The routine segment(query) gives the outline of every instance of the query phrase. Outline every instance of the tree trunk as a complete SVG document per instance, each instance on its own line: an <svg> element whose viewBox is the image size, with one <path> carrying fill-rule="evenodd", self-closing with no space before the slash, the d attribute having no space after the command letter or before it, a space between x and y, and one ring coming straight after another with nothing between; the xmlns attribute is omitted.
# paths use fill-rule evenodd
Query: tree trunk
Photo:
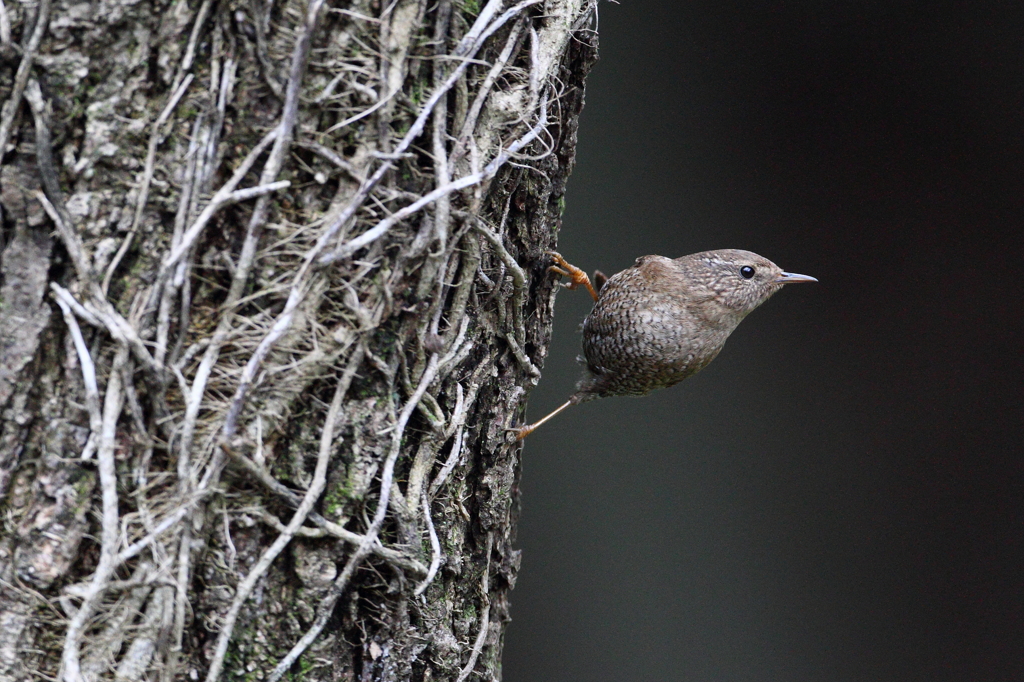
<svg viewBox="0 0 1024 682"><path fill-rule="evenodd" d="M2 230L0 270L0 489L5 509L0 550L0 679L262 679L428 680L501 679L500 648L519 562L515 541L519 447L506 429L519 422L548 346L554 291L543 250L554 247L587 73L597 53L591 0L528 0L517 4L411 0L248 0L40 0L36 3L0 3L0 133Z"/></svg>

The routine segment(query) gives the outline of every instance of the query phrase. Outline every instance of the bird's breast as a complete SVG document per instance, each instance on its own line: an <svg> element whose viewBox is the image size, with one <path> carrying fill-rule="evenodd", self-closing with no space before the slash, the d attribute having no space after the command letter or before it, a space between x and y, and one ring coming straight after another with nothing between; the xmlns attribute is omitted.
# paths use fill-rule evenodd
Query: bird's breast
<svg viewBox="0 0 1024 682"><path fill-rule="evenodd" d="M602 297L583 324L583 348L590 371L601 378L601 395L642 395L655 389L670 386L681 381L707 365L720 349L725 337L719 339L716 331L700 324L688 308L675 297L650 290L637 292L629 298L617 296Z"/></svg>

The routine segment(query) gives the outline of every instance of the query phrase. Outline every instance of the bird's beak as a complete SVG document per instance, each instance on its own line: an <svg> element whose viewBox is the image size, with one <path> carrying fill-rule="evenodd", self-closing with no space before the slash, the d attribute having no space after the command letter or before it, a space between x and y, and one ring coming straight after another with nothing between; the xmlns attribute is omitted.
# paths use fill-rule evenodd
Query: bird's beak
<svg viewBox="0 0 1024 682"><path fill-rule="evenodd" d="M794 283L819 282L816 278L810 276L799 274L783 272L776 278L775 283L783 284Z"/></svg>

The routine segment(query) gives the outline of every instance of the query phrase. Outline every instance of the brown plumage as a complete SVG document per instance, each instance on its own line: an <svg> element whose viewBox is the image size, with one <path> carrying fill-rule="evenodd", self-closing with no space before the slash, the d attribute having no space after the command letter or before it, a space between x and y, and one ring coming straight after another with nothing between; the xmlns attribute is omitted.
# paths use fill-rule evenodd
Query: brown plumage
<svg viewBox="0 0 1024 682"><path fill-rule="evenodd" d="M595 290L586 274L553 252L553 272L571 277L569 288L585 285L597 303L582 325L586 372L569 401L541 420L517 430L520 440L568 406L601 397L618 396L642 396L655 389L669 387L700 371L718 355L730 334L746 316L788 283L818 281L812 277L787 273L767 259L747 251L727 249L697 253L675 259L652 255L642 257L631 267L607 279L595 272L600 291Z"/></svg>

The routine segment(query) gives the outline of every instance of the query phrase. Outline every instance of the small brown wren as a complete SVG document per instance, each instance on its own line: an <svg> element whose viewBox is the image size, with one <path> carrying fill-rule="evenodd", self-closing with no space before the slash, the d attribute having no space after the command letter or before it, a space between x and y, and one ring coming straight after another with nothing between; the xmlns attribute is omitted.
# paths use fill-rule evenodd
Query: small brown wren
<svg viewBox="0 0 1024 682"><path fill-rule="evenodd" d="M516 429L519 441L567 407L601 397L645 395L655 389L670 387L700 371L718 355L727 339L743 319L786 284L818 281L813 277L785 272L771 261L749 251L726 249L696 253L675 259L654 255L639 257L633 266L610 277L595 272L596 289L586 274L555 252L549 252L555 263L548 270L570 278L569 289L584 285L596 302L582 326L586 372L568 401L538 422Z"/></svg>

